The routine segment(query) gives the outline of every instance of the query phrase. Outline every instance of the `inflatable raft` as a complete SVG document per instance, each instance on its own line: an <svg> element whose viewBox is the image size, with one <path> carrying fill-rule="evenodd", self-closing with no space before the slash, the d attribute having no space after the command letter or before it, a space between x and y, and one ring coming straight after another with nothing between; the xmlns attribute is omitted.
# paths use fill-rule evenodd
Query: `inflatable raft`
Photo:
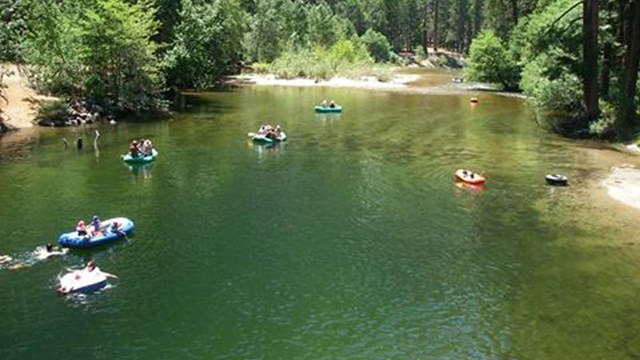
<svg viewBox="0 0 640 360"><path fill-rule="evenodd" d="M127 235L134 229L134 224L129 218L119 217L102 221L99 231L96 235L78 235L77 231L70 232L62 234L58 239L58 243L63 246L75 248L85 248L97 246L111 242ZM117 224L117 229L112 226L115 221ZM92 228L88 228L88 232L91 232Z"/></svg>
<svg viewBox="0 0 640 360"><path fill-rule="evenodd" d="M152 149L152 153L150 155L133 157L130 153L129 153L122 155L123 162L124 161L128 163L148 163L154 161L155 159L158 155L158 153L156 149Z"/></svg>
<svg viewBox="0 0 640 360"><path fill-rule="evenodd" d="M566 176L558 174L549 174L545 176L545 178L546 182L550 185L561 186L566 186L568 183L568 179Z"/></svg>
<svg viewBox="0 0 640 360"><path fill-rule="evenodd" d="M320 113L335 113L342 112L342 107L337 105L333 107L327 106L316 106L314 107L314 111Z"/></svg>
<svg viewBox="0 0 640 360"><path fill-rule="evenodd" d="M473 184L477 185L482 184L486 181L484 177L469 170L463 169L458 169L455 173L455 177L459 180L469 184Z"/></svg>
<svg viewBox="0 0 640 360"><path fill-rule="evenodd" d="M249 133L249 137L255 142L269 144L286 141L287 137L286 133L282 131L281 131L279 136L275 139L270 138L266 136L266 134Z"/></svg>
<svg viewBox="0 0 640 360"><path fill-rule="evenodd" d="M103 288L107 285L107 275L97 268L92 271L87 271L86 269L69 271L60 278L60 285L57 291L63 294L76 293L87 293L97 291Z"/></svg>

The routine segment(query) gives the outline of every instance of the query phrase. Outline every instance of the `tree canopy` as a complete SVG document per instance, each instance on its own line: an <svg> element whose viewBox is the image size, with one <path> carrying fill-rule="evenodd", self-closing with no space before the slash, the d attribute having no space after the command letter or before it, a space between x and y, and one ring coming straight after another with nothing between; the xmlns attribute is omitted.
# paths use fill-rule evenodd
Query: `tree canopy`
<svg viewBox="0 0 640 360"><path fill-rule="evenodd" d="M120 111L143 111L164 107L163 94L167 89L208 88L215 85L221 77L247 66L268 70L283 76L329 77L338 73L358 74L365 68L378 73L380 63L399 60L393 53L436 52L445 49L468 55L466 75L469 79L500 84L506 89L521 89L539 112L563 113L565 118L582 120L575 123L582 129L605 128L591 125L597 122L611 124L619 132L631 133L638 127L638 64L640 55L640 0L180 0L0 0L0 61L27 62L34 82L43 89L54 94L87 98ZM600 115L600 103L608 110Z"/></svg>

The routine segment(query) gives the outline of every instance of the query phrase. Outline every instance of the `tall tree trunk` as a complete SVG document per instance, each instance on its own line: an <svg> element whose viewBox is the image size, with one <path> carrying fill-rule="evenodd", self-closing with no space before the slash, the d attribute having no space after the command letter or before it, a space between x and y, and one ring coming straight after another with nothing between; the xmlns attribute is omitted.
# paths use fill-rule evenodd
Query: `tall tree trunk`
<svg viewBox="0 0 640 360"><path fill-rule="evenodd" d="M428 55L429 54L428 49L428 30L426 27L426 23L423 28L422 35L422 47L425 54L426 55Z"/></svg>
<svg viewBox="0 0 640 360"><path fill-rule="evenodd" d="M603 99L607 100L609 99L610 81L610 76L612 64L613 50L613 46L611 40L607 40L603 47L603 59L601 72L600 77L600 94ZM606 3L606 17L607 21L612 21L613 7L613 1L609 0ZM614 24L609 24L614 32L615 30Z"/></svg>
<svg viewBox="0 0 640 360"><path fill-rule="evenodd" d="M607 42L604 46L603 51L603 59L602 68L600 76L600 81L601 97L606 100L610 99L609 98L610 80L610 74L612 59L613 52L611 43Z"/></svg>
<svg viewBox="0 0 640 360"><path fill-rule="evenodd" d="M511 0L512 8L512 16L514 24L514 28L517 25L518 21L519 14L518 7L518 0Z"/></svg>
<svg viewBox="0 0 640 360"><path fill-rule="evenodd" d="M439 9L438 0L434 0L434 33L433 44L434 52L438 52L439 39L439 35L438 28L439 24L438 23L439 13Z"/></svg>
<svg viewBox="0 0 640 360"><path fill-rule="evenodd" d="M424 8L422 8L422 35L421 42L423 50L426 56L428 56L428 16L429 12L428 9L428 5L425 1L424 6Z"/></svg>
<svg viewBox="0 0 640 360"><path fill-rule="evenodd" d="M640 54L640 0L632 0L629 13L630 17L629 22L626 51L625 56L625 72L623 88L623 94L624 94L622 114L624 118L623 120L626 124L635 125L636 111L636 103L635 98L637 90L638 71Z"/></svg>
<svg viewBox="0 0 640 360"><path fill-rule="evenodd" d="M597 41L598 19L598 0L583 0L583 93L583 97L585 109L585 120L588 121L597 118L599 112L598 107L598 45Z"/></svg>

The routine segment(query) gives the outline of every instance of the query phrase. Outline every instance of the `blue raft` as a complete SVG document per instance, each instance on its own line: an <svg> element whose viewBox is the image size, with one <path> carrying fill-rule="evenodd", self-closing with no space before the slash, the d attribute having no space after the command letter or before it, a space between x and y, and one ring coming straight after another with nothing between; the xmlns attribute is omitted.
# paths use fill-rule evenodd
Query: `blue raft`
<svg viewBox="0 0 640 360"><path fill-rule="evenodd" d="M133 231L134 225L130 219L123 217L119 217L110 219L101 222L100 231L97 235L92 236L88 235L82 236L75 231L62 234L58 239L58 243L62 246L74 248L87 248L102 245L113 241L123 237ZM118 226L115 232L112 227L113 222L117 222ZM88 231L93 230L89 227Z"/></svg>
<svg viewBox="0 0 640 360"><path fill-rule="evenodd" d="M316 106L314 107L314 111L320 113L337 113L342 112L342 107L337 105L333 107L329 106Z"/></svg>
<svg viewBox="0 0 640 360"><path fill-rule="evenodd" d="M150 155L133 157L130 153L129 153L122 155L122 158L125 162L130 163L148 163L154 161L154 160L158 155L158 151L157 153L156 149L152 149L152 153Z"/></svg>

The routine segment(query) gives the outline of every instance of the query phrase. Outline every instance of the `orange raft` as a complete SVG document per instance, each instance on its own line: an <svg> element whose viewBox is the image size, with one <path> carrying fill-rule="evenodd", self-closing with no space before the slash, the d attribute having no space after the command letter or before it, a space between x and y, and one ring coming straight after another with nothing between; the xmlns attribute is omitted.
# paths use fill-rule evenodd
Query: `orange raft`
<svg viewBox="0 0 640 360"><path fill-rule="evenodd" d="M471 184L482 184L486 181L484 177L469 170L463 169L459 169L455 172L455 176L458 180Z"/></svg>

